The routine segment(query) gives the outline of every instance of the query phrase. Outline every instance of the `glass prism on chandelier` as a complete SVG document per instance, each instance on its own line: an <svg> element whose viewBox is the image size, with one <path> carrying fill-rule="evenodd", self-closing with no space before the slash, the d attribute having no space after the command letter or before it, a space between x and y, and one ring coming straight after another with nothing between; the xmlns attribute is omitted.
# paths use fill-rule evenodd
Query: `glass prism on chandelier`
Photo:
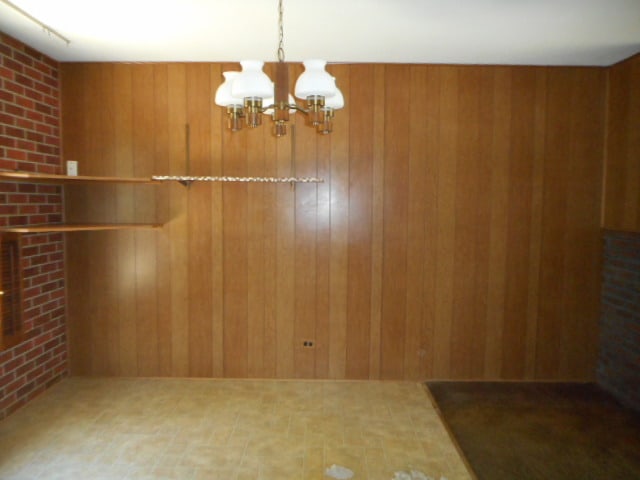
<svg viewBox="0 0 640 480"><path fill-rule="evenodd" d="M307 115L310 124L321 134L329 134L332 130L335 111L344 107L344 97L337 87L335 79L325 70L326 60L307 60L303 62L305 70L297 79L294 92L296 97L307 101L304 107L298 106L288 91L288 70L284 60L282 14L282 0L279 0L279 19L280 41L276 66L276 82L272 81L262 70L264 62L256 60L244 60L240 62L243 71L231 71L223 73L225 81L216 89L215 104L226 108L228 128L233 131L241 130L244 125L251 128L261 126L263 114L270 115L274 123L274 134L279 137L286 134L290 113L301 112Z"/></svg>

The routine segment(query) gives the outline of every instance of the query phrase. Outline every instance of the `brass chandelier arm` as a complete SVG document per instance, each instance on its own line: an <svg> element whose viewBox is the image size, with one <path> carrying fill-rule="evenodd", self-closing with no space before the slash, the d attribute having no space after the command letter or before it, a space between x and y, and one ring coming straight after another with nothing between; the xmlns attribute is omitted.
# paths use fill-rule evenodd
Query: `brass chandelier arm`
<svg viewBox="0 0 640 480"><path fill-rule="evenodd" d="M276 110L276 109L281 110L290 110L294 109L297 111L307 115L310 113L310 110L305 109L296 104L285 104L279 106L275 104L271 104L261 108L259 112L264 113L271 109Z"/></svg>

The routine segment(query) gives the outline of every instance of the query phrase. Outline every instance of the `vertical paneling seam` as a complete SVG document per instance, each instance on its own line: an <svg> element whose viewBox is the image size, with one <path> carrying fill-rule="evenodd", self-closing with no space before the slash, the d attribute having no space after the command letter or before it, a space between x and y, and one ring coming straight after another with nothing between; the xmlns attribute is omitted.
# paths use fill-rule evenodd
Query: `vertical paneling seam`
<svg viewBox="0 0 640 480"><path fill-rule="evenodd" d="M606 213L607 195L608 191L607 186L607 181L609 162L609 150L610 110L611 106L610 102L611 92L611 67L605 70L604 114L603 129L603 155L601 179L600 221L600 225L601 229L606 227Z"/></svg>

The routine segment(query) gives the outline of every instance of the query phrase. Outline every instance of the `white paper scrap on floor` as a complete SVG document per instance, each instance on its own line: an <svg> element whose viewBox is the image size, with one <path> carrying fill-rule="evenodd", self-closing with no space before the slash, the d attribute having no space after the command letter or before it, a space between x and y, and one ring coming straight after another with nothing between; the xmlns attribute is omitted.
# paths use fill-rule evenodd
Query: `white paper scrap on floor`
<svg viewBox="0 0 640 480"><path fill-rule="evenodd" d="M353 477L354 473L353 471L343 466L334 464L325 470L325 475L339 480L347 480Z"/></svg>
<svg viewBox="0 0 640 480"><path fill-rule="evenodd" d="M409 472L403 471L395 472L394 476L392 480L435 480L434 478L427 475L420 471L411 470ZM446 478L441 476L439 480L447 480Z"/></svg>

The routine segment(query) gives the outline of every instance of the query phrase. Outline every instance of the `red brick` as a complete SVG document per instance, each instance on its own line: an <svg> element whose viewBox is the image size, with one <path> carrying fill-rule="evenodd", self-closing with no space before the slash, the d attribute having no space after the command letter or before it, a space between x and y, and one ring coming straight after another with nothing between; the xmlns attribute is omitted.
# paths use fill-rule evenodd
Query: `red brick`
<svg viewBox="0 0 640 480"><path fill-rule="evenodd" d="M11 148L7 148L6 151L6 156L9 158L16 160L26 160L26 152L19 150L18 150ZM32 167L30 168L22 168L25 170L32 171L36 170Z"/></svg>
<svg viewBox="0 0 640 480"><path fill-rule="evenodd" d="M0 354L0 420L67 373L66 358L64 286L63 265L63 235L25 235L23 246L28 256L24 263L25 282L27 286L23 326L29 340ZM61 172L60 145L60 112L58 63L0 32L0 138L0 168L55 173ZM12 184L7 182L0 184L0 226L43 223L52 219L61 220L62 188L54 185ZM40 266L56 269L51 272L42 272ZM18 373L23 379L15 377Z"/></svg>
<svg viewBox="0 0 640 480"><path fill-rule="evenodd" d="M46 203L46 196L43 194L38 193L38 194L29 195L28 200L30 204L42 204ZM35 190L31 190L34 191L35 193Z"/></svg>
<svg viewBox="0 0 640 480"><path fill-rule="evenodd" d="M45 115L52 115L53 112L51 107L47 105L45 105L41 103L37 103L36 106L35 110ZM57 123L57 118L56 121Z"/></svg>
<svg viewBox="0 0 640 480"><path fill-rule="evenodd" d="M2 65L6 68L7 68L11 70L15 73L15 72L22 73L24 72L24 66L19 62L15 60L8 57L2 57Z"/></svg>
<svg viewBox="0 0 640 480"><path fill-rule="evenodd" d="M56 366L53 370L54 376L46 382L45 386L48 388L57 383L63 378L68 375L68 369L65 363Z"/></svg>
<svg viewBox="0 0 640 480"><path fill-rule="evenodd" d="M50 136L46 138L43 137L40 141L43 143L45 143L48 145L57 146L55 147L60 147L61 143L59 138Z"/></svg>
<svg viewBox="0 0 640 480"><path fill-rule="evenodd" d="M47 223L47 217L44 215L32 215L29 219L28 221L30 225L44 224Z"/></svg>
<svg viewBox="0 0 640 480"><path fill-rule="evenodd" d="M27 288L24 289L23 294L26 299L40 295L42 292L41 288L38 285L37 287Z"/></svg>
<svg viewBox="0 0 640 480"><path fill-rule="evenodd" d="M25 130L33 130L35 126L34 122L31 121L25 118L16 118L14 124L15 126Z"/></svg>
<svg viewBox="0 0 640 480"><path fill-rule="evenodd" d="M38 68L30 67L24 67L24 75L33 80L34 81L43 81L44 77L45 77L44 73L37 69Z"/></svg>
<svg viewBox="0 0 640 480"><path fill-rule="evenodd" d="M35 89L25 87L25 97L26 95L29 99L30 98L36 102L36 104L44 104L45 94L42 93Z"/></svg>
<svg viewBox="0 0 640 480"><path fill-rule="evenodd" d="M57 97L56 97L52 95L45 95L42 101L56 109L59 109L60 105Z"/></svg>
<svg viewBox="0 0 640 480"><path fill-rule="evenodd" d="M55 130L52 126L41 123L39 123L34 125L34 130L39 133L46 135L53 135Z"/></svg>
<svg viewBox="0 0 640 480"><path fill-rule="evenodd" d="M26 376L27 373L35 368L36 368L35 361L31 361L25 363L19 367L14 370L14 371L16 378L19 377Z"/></svg>
<svg viewBox="0 0 640 480"><path fill-rule="evenodd" d="M51 76L56 72L57 74L57 65L51 66L46 63L39 62L34 65L34 68L43 73L44 75Z"/></svg>
<svg viewBox="0 0 640 480"><path fill-rule="evenodd" d="M22 355L31 350L34 346L33 340L28 340L17 346L13 349L16 356L18 355Z"/></svg>
<svg viewBox="0 0 640 480"><path fill-rule="evenodd" d="M0 215L13 215L17 214L17 209L19 208L15 205L8 205L4 204L6 205L0 205Z"/></svg>
<svg viewBox="0 0 640 480"><path fill-rule="evenodd" d="M15 148L27 151L32 151L37 149L37 145L30 141L26 140L17 140L14 148Z"/></svg>
<svg viewBox="0 0 640 480"><path fill-rule="evenodd" d="M8 199L10 203L16 204L20 204L25 203L28 201L28 195L16 193L17 194L10 194Z"/></svg>
<svg viewBox="0 0 640 480"><path fill-rule="evenodd" d="M30 57L34 62L34 63L38 63L42 62L46 58L44 54L32 48L27 45L24 45L21 49L24 53Z"/></svg>
<svg viewBox="0 0 640 480"><path fill-rule="evenodd" d="M11 115L11 116L22 117L25 115L25 109L16 105L9 103L8 103L4 105L4 109L5 113Z"/></svg>
<svg viewBox="0 0 640 480"><path fill-rule="evenodd" d="M24 356L20 356L16 357L4 363L3 367L4 367L5 372L10 372L16 369L23 364L24 364L25 360Z"/></svg>
<svg viewBox="0 0 640 480"><path fill-rule="evenodd" d="M53 126L58 126L58 124L59 122L57 117L56 116L48 115L50 116L45 116L44 121L46 123Z"/></svg>
<svg viewBox="0 0 640 480"><path fill-rule="evenodd" d="M0 376L0 388L4 388L5 387L12 382L15 378L15 374L11 371L10 373Z"/></svg>
<svg viewBox="0 0 640 480"><path fill-rule="evenodd" d="M5 90L21 96L25 95L25 87L13 81L5 80L4 85Z"/></svg>
<svg viewBox="0 0 640 480"><path fill-rule="evenodd" d="M18 61L22 66L23 70L25 65L30 66L34 64L33 58L31 56L24 54L19 51L15 51L13 56L16 61Z"/></svg>
<svg viewBox="0 0 640 480"><path fill-rule="evenodd" d="M60 187L58 187L54 185L38 185L38 191L39 193L52 194L60 194Z"/></svg>
<svg viewBox="0 0 640 480"><path fill-rule="evenodd" d="M0 33L0 40L5 44L12 49L22 49L24 46L24 44L10 36L1 32Z"/></svg>
<svg viewBox="0 0 640 480"><path fill-rule="evenodd" d="M55 214L60 213L59 209L57 205L39 205L38 208L38 212L43 213L51 214Z"/></svg>
<svg viewBox="0 0 640 480"><path fill-rule="evenodd" d="M33 152L31 151L32 152L28 152L28 160L33 163L39 164L46 163L46 156L42 154ZM37 170L41 172L42 174L41 170Z"/></svg>
<svg viewBox="0 0 640 480"><path fill-rule="evenodd" d="M56 71L52 73L54 74L49 75L45 75L43 79L42 78L42 82L50 86L55 91L57 91L59 87L59 80L57 75L57 71Z"/></svg>
<svg viewBox="0 0 640 480"><path fill-rule="evenodd" d="M16 100L15 103L24 108L28 110L33 110L35 107L35 102L31 99L19 96L16 96Z"/></svg>
<svg viewBox="0 0 640 480"><path fill-rule="evenodd" d="M0 112L0 124L5 125L3 126L10 125L15 125L16 120L15 116ZM2 102L1 98L0 102Z"/></svg>
<svg viewBox="0 0 640 480"><path fill-rule="evenodd" d="M3 56L10 57L12 54L12 50L8 45L4 44L4 40L2 32L0 32L0 52Z"/></svg>
<svg viewBox="0 0 640 480"><path fill-rule="evenodd" d="M48 261L48 256L45 254L37 254L39 255L34 255L28 258L30 265L34 266L37 265L41 266L47 263Z"/></svg>
<svg viewBox="0 0 640 480"><path fill-rule="evenodd" d="M27 383L25 378L25 384L19 388L16 392L17 397L20 399L24 398L26 396L30 393L36 393L34 392L36 385L37 387L37 383L33 380Z"/></svg>
<svg viewBox="0 0 640 480"><path fill-rule="evenodd" d="M17 191L21 193L34 193L37 191L36 184L20 183L18 184L17 185Z"/></svg>
<svg viewBox="0 0 640 480"><path fill-rule="evenodd" d="M48 258L50 263L55 265L61 269L63 269L64 265L63 264L64 257L63 252L55 252L50 254L49 254Z"/></svg>
<svg viewBox="0 0 640 480"><path fill-rule="evenodd" d="M15 393L11 393L11 394L4 397L5 398L0 398L0 419L4 418L5 415L6 417L7 410L16 402L17 398L16 394ZM2 413L5 412L4 416L3 417Z"/></svg>
<svg viewBox="0 0 640 480"><path fill-rule="evenodd" d="M22 258L28 257L36 255L40 253L40 249L36 246L29 246L27 247L23 247L22 250Z"/></svg>
<svg viewBox="0 0 640 480"><path fill-rule="evenodd" d="M44 364L46 369L46 367L47 363L51 362L51 360L53 356L53 352L49 351L46 352L46 353L38 357L35 361L37 365L42 365Z"/></svg>
<svg viewBox="0 0 640 480"><path fill-rule="evenodd" d="M19 213L22 215L26 215L30 214L41 213L40 211L40 207L37 205L30 204L28 205L21 205L19 208Z"/></svg>
<svg viewBox="0 0 640 480"><path fill-rule="evenodd" d="M5 129L5 135L13 139L23 139L26 137L26 133L24 129L23 128L19 128L12 126L6 126Z"/></svg>
<svg viewBox="0 0 640 480"><path fill-rule="evenodd" d="M37 151L44 154L57 154L58 152L58 148L59 147L55 146L40 144L35 144L36 148L36 152Z"/></svg>
<svg viewBox="0 0 640 480"><path fill-rule="evenodd" d="M0 89L0 101L2 102L11 103L15 103L15 95L3 89Z"/></svg>
<svg viewBox="0 0 640 480"><path fill-rule="evenodd" d="M40 252L43 253L52 253L58 251L59 246L57 244L47 243L48 244L43 244L40 248Z"/></svg>
<svg viewBox="0 0 640 480"><path fill-rule="evenodd" d="M0 136L0 145L7 147L12 147L13 149L16 145L16 141L15 138L4 135Z"/></svg>
<svg viewBox="0 0 640 480"><path fill-rule="evenodd" d="M50 337L50 333L48 332L44 335L42 335L34 339L36 346L25 354L25 360L35 360L36 364L40 364L50 358L53 354L49 351L46 351L44 345Z"/></svg>
<svg viewBox="0 0 640 480"><path fill-rule="evenodd" d="M15 215L17 216L14 216L8 217L8 224L12 226L19 226L24 225L28 222L28 217Z"/></svg>
<svg viewBox="0 0 640 480"><path fill-rule="evenodd" d="M41 98L43 102L44 100L44 96L52 96L55 91L55 89L48 85L41 83L36 83L33 87L35 91L36 91L43 95Z"/></svg>
<svg viewBox="0 0 640 480"><path fill-rule="evenodd" d="M39 377L44 373L45 373L45 370L43 366L40 366L36 368L27 373L26 378L28 382L33 380Z"/></svg>
<svg viewBox="0 0 640 480"><path fill-rule="evenodd" d="M4 366L5 363L12 358L13 358L13 351L11 350L8 350L0 352L0 366Z"/></svg>
<svg viewBox="0 0 640 480"><path fill-rule="evenodd" d="M14 71L11 69L4 66L0 66L0 77L11 80L13 80L14 76Z"/></svg>
<svg viewBox="0 0 640 480"><path fill-rule="evenodd" d="M14 82L25 87L32 88L33 88L34 84L34 79L30 78L27 76L23 74L14 74Z"/></svg>
<svg viewBox="0 0 640 480"><path fill-rule="evenodd" d="M59 173L59 167L56 165L40 164L39 170L38 168L39 173L52 174Z"/></svg>
<svg viewBox="0 0 640 480"><path fill-rule="evenodd" d="M45 123L46 119L45 115L39 112L31 110L30 110L26 112L26 118L27 118L32 121L30 125L34 125L33 122L44 123Z"/></svg>

